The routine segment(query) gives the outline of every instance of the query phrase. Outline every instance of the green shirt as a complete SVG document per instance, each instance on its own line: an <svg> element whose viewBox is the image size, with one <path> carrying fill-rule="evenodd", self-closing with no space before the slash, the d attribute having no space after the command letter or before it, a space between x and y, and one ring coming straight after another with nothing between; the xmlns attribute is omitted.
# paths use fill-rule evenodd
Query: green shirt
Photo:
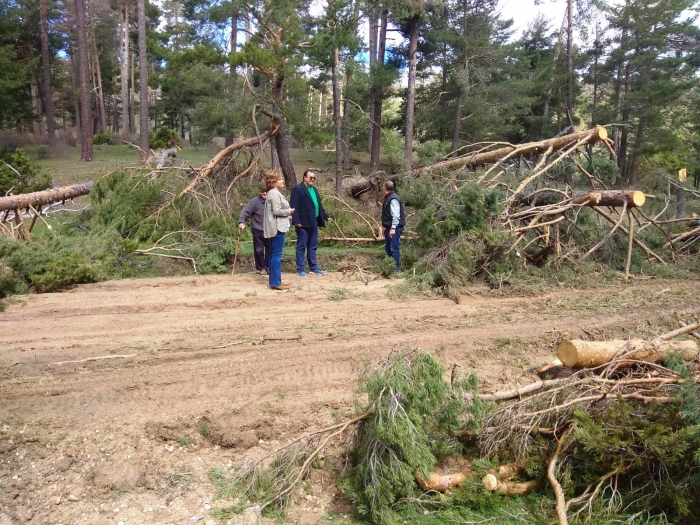
<svg viewBox="0 0 700 525"><path fill-rule="evenodd" d="M315 216L318 217L320 212L319 207L319 203L318 194L316 188L313 186L307 186L307 189L314 204L315 210Z"/></svg>

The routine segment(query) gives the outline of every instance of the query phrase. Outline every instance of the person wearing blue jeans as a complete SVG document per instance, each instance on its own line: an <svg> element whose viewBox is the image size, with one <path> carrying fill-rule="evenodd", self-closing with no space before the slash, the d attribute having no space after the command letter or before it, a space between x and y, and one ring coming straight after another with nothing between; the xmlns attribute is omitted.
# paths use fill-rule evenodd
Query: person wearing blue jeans
<svg viewBox="0 0 700 525"><path fill-rule="evenodd" d="M268 189L267 198L265 203L263 229L264 237L271 240L271 253L269 267L269 286L275 290L285 290L290 287L281 281L281 262L286 233L289 229L289 218L294 211L279 190L284 189L285 182L281 172L271 171L266 174L266 185Z"/></svg>
<svg viewBox="0 0 700 525"><path fill-rule="evenodd" d="M316 255L318 246L318 228L323 227L330 218L323 207L320 195L315 185L316 175L312 170L306 170L303 175L303 181L292 189L290 197L290 206L295 210L292 216L292 222L295 226L297 235L296 252L296 260L297 274L302 277L306 277L305 265L308 260L309 272L318 275L325 275L323 271L318 267Z"/></svg>
<svg viewBox="0 0 700 525"><path fill-rule="evenodd" d="M405 224L405 213L403 204L400 198L395 192L395 187L394 182L389 180L384 183L383 188L384 199L381 218L385 239L385 251L387 255L393 258L396 264L396 272L401 273L400 254L400 240Z"/></svg>

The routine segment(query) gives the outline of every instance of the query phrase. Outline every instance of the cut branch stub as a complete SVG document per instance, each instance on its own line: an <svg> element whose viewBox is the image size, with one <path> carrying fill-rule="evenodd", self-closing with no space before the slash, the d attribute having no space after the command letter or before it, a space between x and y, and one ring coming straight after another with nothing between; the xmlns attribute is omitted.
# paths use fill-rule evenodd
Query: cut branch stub
<svg viewBox="0 0 700 525"><path fill-rule="evenodd" d="M467 155L459 158L441 162L428 167L414 170L416 174L427 169L457 169L465 167L475 167L497 162L517 150L518 155L528 156L543 153L549 150L558 151L587 138L585 144L592 144L605 140L608 136L607 131L604 127L598 126L595 128L580 132L541 141L518 145L509 146L486 152Z"/></svg>
<svg viewBox="0 0 700 525"><path fill-rule="evenodd" d="M569 368L590 368L603 365L618 357L655 363L661 362L672 354L678 353L686 360L695 359L698 355L698 344L694 341L649 341L638 339L633 339L629 341L620 340L600 341L569 340L565 339L558 344L557 351L558 358Z"/></svg>
<svg viewBox="0 0 700 525"><path fill-rule="evenodd" d="M67 200L80 196L88 194L93 183L89 182L80 184L30 193L0 197L0 211L19 209L26 209L32 206L36 208L44 205Z"/></svg>

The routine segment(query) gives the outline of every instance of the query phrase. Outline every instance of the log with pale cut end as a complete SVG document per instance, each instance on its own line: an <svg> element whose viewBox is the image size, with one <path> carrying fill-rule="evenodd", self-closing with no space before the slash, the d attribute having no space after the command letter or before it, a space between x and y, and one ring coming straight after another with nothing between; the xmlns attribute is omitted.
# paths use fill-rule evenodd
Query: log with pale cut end
<svg viewBox="0 0 700 525"><path fill-rule="evenodd" d="M654 363L660 362L673 354L679 354L686 360L695 359L698 355L698 344L694 341L650 341L635 339L628 341L620 340L598 341L571 340L565 339L558 344L557 355L564 365L570 368L589 368L603 365L622 355L627 359L639 360Z"/></svg>
<svg viewBox="0 0 700 525"><path fill-rule="evenodd" d="M512 496L525 495L541 487L543 483L539 480L532 480L521 482L500 481L494 474L488 474L482 478L482 483L485 488L490 491L500 493L498 494Z"/></svg>
<svg viewBox="0 0 700 525"><path fill-rule="evenodd" d="M641 207L645 202L646 196L642 191L634 190L623 191L619 190L569 191L540 190L536 192L519 198L515 201L518 205L539 206L557 204L569 198L571 199L570 203L583 206L591 207L596 206L617 207L621 207L626 204L628 208Z"/></svg>
<svg viewBox="0 0 700 525"><path fill-rule="evenodd" d="M517 155L527 156L544 153L551 149L551 151L558 151L582 141L586 144L593 144L607 139L607 131L604 127L598 126L596 128L563 136L531 143L509 146L481 153L477 153L438 163L428 167L415 169L413 173L419 173L423 170L444 169L456 169L464 167L476 167L494 163L506 157L517 150Z"/></svg>
<svg viewBox="0 0 700 525"><path fill-rule="evenodd" d="M37 209L42 206L53 203L72 199L76 197L88 194L93 183L89 182L87 183L79 184L30 193L0 197L0 211L20 209L27 209L30 205Z"/></svg>
<svg viewBox="0 0 700 525"><path fill-rule="evenodd" d="M464 473L460 472L449 474L443 474L432 472L427 480L421 473L416 473L416 480L421 488L426 491L432 491L445 492L461 486L466 478L468 476Z"/></svg>

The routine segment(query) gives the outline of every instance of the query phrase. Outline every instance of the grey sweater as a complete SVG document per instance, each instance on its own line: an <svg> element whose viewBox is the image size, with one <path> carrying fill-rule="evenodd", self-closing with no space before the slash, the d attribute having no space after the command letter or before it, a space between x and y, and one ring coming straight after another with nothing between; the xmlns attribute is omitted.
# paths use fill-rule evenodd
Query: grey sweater
<svg viewBox="0 0 700 525"><path fill-rule="evenodd" d="M238 222L243 224L249 217L251 220L251 228L259 230L263 230L263 225L265 209L265 201L259 196L252 198L249 202L243 209L240 214Z"/></svg>
<svg viewBox="0 0 700 525"><path fill-rule="evenodd" d="M290 227L290 223L289 218L291 214L291 209L289 203L277 188L273 188L268 191L267 199L265 203L265 212L263 228L265 238L271 238L276 236L278 232L286 233Z"/></svg>

